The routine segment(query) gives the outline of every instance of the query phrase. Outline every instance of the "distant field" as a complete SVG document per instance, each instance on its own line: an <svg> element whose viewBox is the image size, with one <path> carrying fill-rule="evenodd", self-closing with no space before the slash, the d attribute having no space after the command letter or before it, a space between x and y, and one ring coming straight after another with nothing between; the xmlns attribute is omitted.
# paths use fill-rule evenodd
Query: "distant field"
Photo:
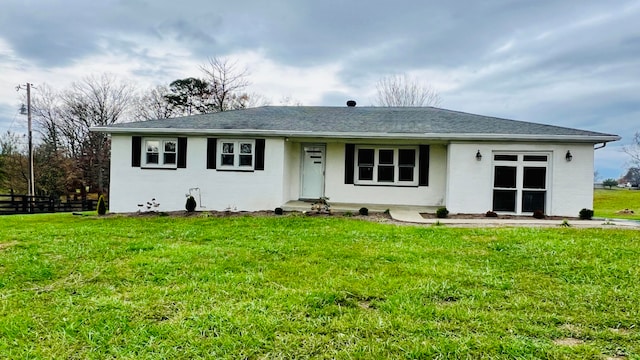
<svg viewBox="0 0 640 360"><path fill-rule="evenodd" d="M289 359L294 358L589 358L637 359L640 355L640 271L638 265L640 238L635 230L554 228L504 228L470 229L389 225L344 218L299 216L217 218L202 216L179 218L155 216L98 218L59 214L0 217L0 358L156 359L239 358Z"/></svg>
<svg viewBox="0 0 640 360"><path fill-rule="evenodd" d="M635 219L640 220L640 190L632 190L617 188L611 189L594 189L594 217ZM634 214L630 215L622 214L618 214L619 211L626 209L633 210Z"/></svg>

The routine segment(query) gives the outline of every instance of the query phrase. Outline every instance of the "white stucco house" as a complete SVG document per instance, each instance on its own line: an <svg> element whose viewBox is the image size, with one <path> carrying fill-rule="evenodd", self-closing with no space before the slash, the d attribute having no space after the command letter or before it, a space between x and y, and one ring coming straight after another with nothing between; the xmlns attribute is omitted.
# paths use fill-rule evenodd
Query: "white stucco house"
<svg viewBox="0 0 640 360"><path fill-rule="evenodd" d="M500 213L529 214L538 209L549 215L576 216L581 208L593 208L593 174L594 150L620 138L616 135L471 114L431 107L409 108L375 107L266 107L141 122L124 123L91 129L110 134L112 143L109 202L111 212L135 212L139 205L155 197L164 211L184 210L187 195L194 195L200 210L272 210L294 200L317 199L326 195L332 204L341 203L436 207L445 206L453 213L483 213L490 210Z"/></svg>

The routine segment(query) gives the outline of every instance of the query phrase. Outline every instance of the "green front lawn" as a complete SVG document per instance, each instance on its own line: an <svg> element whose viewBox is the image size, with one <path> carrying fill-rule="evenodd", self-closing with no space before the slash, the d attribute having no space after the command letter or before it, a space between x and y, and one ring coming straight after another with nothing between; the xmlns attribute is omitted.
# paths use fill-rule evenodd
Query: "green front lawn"
<svg viewBox="0 0 640 360"><path fill-rule="evenodd" d="M482 358L640 358L640 268L640 235L634 230L553 228L504 228L470 229L389 225L343 218L294 216L209 218L202 216L186 218L154 217L83 217L61 214L0 217L0 358L168 358Z"/></svg>
<svg viewBox="0 0 640 360"><path fill-rule="evenodd" d="M616 218L640 220L640 190L633 190L618 188L611 189L594 189L594 216L600 218ZM635 214L621 214L620 211L626 209L632 210Z"/></svg>

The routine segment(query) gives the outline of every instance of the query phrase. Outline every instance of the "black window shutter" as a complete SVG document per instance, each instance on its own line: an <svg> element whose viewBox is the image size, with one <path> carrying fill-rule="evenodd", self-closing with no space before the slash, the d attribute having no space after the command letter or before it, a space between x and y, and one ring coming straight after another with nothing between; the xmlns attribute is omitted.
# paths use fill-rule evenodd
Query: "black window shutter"
<svg viewBox="0 0 640 360"><path fill-rule="evenodd" d="M177 167L180 168L186 168L187 156L187 138L185 137L178 137L177 160Z"/></svg>
<svg viewBox="0 0 640 360"><path fill-rule="evenodd" d="M345 181L344 179L345 184L354 184L354 162L355 148L355 144L345 144Z"/></svg>
<svg viewBox="0 0 640 360"><path fill-rule="evenodd" d="M429 152L430 150L429 145L419 145L419 186L428 186L429 182Z"/></svg>
<svg viewBox="0 0 640 360"><path fill-rule="evenodd" d="M254 169L257 170L264 170L264 161L265 139L256 139L255 142L255 164Z"/></svg>
<svg viewBox="0 0 640 360"><path fill-rule="evenodd" d="M140 167L141 165L141 137L139 136L132 136L132 153L131 166L134 167Z"/></svg>
<svg viewBox="0 0 640 360"><path fill-rule="evenodd" d="M215 138L207 138L207 169L216 169L216 163L217 143L217 139Z"/></svg>

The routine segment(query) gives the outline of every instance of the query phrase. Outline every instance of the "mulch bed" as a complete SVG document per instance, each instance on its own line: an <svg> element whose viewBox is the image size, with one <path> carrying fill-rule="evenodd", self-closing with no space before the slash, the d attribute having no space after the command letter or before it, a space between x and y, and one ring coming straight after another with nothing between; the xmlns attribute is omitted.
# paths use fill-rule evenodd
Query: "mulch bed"
<svg viewBox="0 0 640 360"><path fill-rule="evenodd" d="M274 211L196 211L192 212L182 211L170 211L166 212L160 211L146 211L142 212L122 213L119 214L109 213L105 216L113 216L117 215L135 217L154 217L158 216L177 217L210 217L219 218L248 216L261 217L294 216L298 215L302 216L303 213L298 211L286 211L281 215L276 215ZM390 222L394 221L388 213L372 212L365 216L349 212L335 212L327 213L321 212L309 211L303 214L306 216L325 216L351 218L379 222ZM532 216L504 215L498 215L498 217L488 217L484 214L451 214L446 217L452 219L487 219L485 220L500 219L539 220ZM579 218L575 217L546 216L543 220L579 220ZM420 215L426 219L438 219L434 213L421 213Z"/></svg>

